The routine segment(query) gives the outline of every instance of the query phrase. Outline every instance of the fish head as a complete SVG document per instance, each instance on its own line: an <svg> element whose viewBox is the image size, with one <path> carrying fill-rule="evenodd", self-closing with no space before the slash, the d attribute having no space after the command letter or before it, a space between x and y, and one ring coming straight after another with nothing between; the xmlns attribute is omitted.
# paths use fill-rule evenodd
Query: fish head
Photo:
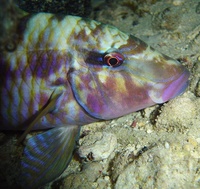
<svg viewBox="0 0 200 189"><path fill-rule="evenodd" d="M119 32L116 36L116 28L110 28L108 35L105 31L103 36L96 37L97 44L93 46L89 39L86 41L90 44L90 48L84 47L84 44L79 44L80 51L79 52L79 57L74 62L74 66L69 73L69 80L75 97L79 104L84 108L87 113L96 118L101 119L110 119L122 116L129 113L157 104L163 103L179 95L184 92L188 85L189 71L177 61L165 55L158 52L148 45L136 37Z"/></svg>

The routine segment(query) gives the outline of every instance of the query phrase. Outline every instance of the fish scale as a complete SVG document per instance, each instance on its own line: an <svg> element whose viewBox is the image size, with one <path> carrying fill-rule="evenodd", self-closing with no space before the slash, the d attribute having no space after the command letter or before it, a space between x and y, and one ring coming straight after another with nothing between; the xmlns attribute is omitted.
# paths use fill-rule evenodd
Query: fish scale
<svg viewBox="0 0 200 189"><path fill-rule="evenodd" d="M21 173L19 181L20 185L24 188L37 188L53 180L62 174L71 160L76 141L78 140L80 130L80 126L99 121L113 119L147 107L156 104L165 102L183 93L188 85L189 72L177 61L156 51L141 40L131 35L123 33L113 26L105 25L95 21L73 16L64 16L45 13L39 13L34 15L30 15L22 19L19 25L17 48L12 51L0 51L0 126L1 130L24 130L24 132L18 141L18 145L31 130L49 129L39 134L35 135L28 139L24 150L24 154L21 160Z"/></svg>

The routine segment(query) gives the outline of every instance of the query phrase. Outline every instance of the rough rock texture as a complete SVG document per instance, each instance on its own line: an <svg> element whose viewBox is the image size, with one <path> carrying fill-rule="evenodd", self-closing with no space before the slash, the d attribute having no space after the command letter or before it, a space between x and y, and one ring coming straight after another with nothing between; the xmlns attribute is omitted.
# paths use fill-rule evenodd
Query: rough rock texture
<svg viewBox="0 0 200 189"><path fill-rule="evenodd" d="M111 133L100 132L96 132L88 135L79 141L81 146L80 147L78 150L78 153L81 158L86 158L90 160L97 161L99 161L108 158L110 155L114 150L117 144L117 139L115 135Z"/></svg>
<svg viewBox="0 0 200 189"><path fill-rule="evenodd" d="M27 12L31 13L44 12L56 13L63 14L69 14L74 15L85 16L89 14L91 10L91 4L90 0L80 0L76 1L72 0L41 0L43 1L35 0L16 0L16 2L19 6L19 7Z"/></svg>
<svg viewBox="0 0 200 189"><path fill-rule="evenodd" d="M184 94L162 105L157 105L135 113L114 120L92 124L82 127L83 136L80 141L80 149L76 151L83 157L80 162L74 158L64 173L55 181L44 187L45 189L56 188L62 189L66 188L71 189L91 189L95 188L102 189L140 188L144 189L155 188L161 189L178 188L184 189L191 188L196 189L200 188L200 97L200 53L199 49L200 43L200 27L199 23L200 17L200 8L199 0L188 1L186 0L162 0L142 1L120 0L106 1L102 0L97 2L93 3L94 9L90 18L94 18L105 23L113 24L122 30L142 39L163 53L177 59L187 67L191 73L190 85ZM13 167L14 158L18 157L14 148L12 147L15 142L15 135L11 137L6 133L0 138L0 142L4 144L0 146L1 151L6 152L1 158L1 170L5 173L2 177L0 181L10 183L12 183L16 168ZM106 158L102 152L107 152ZM114 141L111 146L110 140Z"/></svg>

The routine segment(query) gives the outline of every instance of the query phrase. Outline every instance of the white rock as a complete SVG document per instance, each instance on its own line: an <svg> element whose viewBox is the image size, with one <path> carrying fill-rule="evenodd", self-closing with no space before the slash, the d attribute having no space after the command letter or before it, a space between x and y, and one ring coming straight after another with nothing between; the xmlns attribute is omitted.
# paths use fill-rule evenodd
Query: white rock
<svg viewBox="0 0 200 189"><path fill-rule="evenodd" d="M101 132L98 132L90 134L86 136L85 136L81 142L81 145L78 151L80 157L84 158L88 158L89 160L98 161L108 158L109 156L114 150L117 144L117 139L115 135L111 133Z"/></svg>

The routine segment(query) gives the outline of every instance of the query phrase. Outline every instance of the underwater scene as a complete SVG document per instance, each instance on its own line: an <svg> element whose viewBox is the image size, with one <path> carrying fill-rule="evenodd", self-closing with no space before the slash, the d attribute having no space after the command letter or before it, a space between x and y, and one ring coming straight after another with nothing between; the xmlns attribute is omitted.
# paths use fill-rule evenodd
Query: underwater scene
<svg viewBox="0 0 200 189"><path fill-rule="evenodd" d="M138 189L200 188L200 50L200 2L196 0L191 1L181 0L65 0L58 1L54 0L1 0L0 15L0 188L5 189Z"/></svg>

